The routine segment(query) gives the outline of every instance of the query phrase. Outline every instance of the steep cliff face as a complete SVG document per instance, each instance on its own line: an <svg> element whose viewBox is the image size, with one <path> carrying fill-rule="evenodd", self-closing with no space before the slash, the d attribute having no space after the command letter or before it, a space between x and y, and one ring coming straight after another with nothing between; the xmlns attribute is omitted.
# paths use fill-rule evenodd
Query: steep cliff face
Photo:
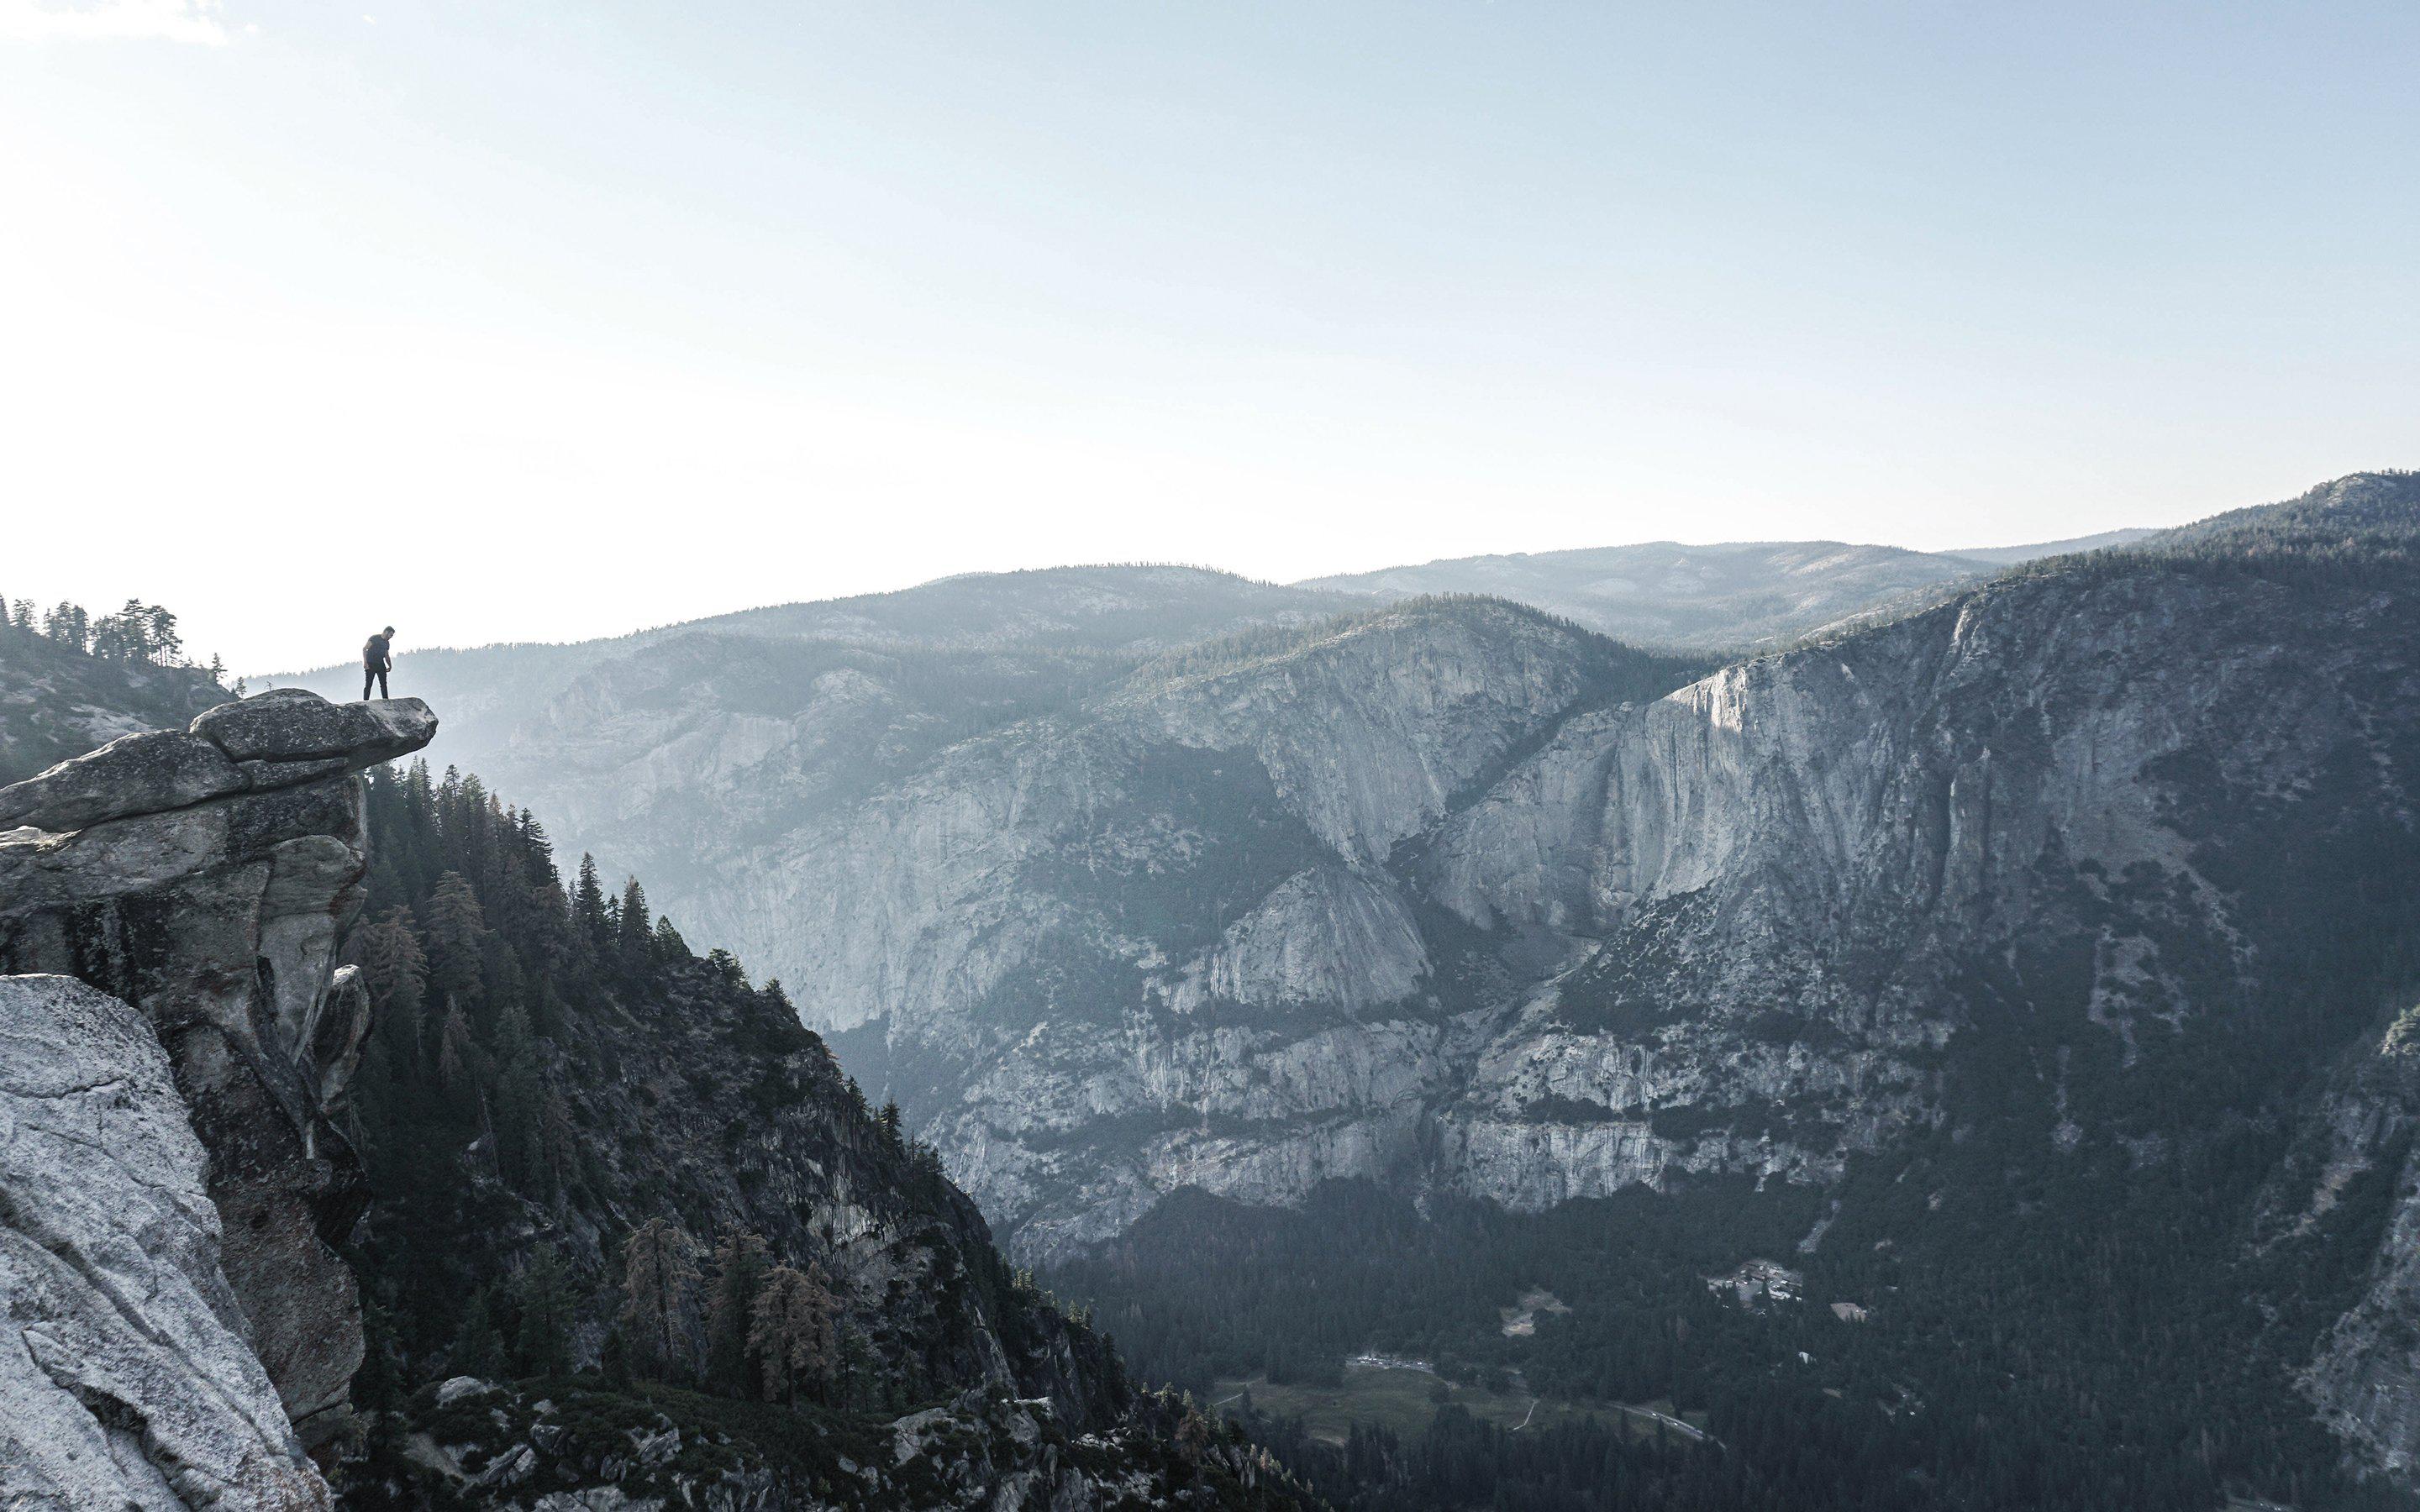
<svg viewBox="0 0 2420 1512"><path fill-rule="evenodd" d="M962 1181L1028 1245L1112 1232L1171 1186L1197 1180L1260 1200L1286 1200L1329 1176L1372 1174L1403 1159L1417 1133L1416 1109L1446 1081L1448 1024L1434 995L1432 950L1390 856L1581 709L1669 687L1679 669L1507 604L1434 603L1202 649L1143 668L1083 707L960 744L861 804L739 857L694 910L690 927L766 951L813 1023L857 1031L851 1055L879 1032L890 1085L930 1127Z"/></svg>
<svg viewBox="0 0 2420 1512"><path fill-rule="evenodd" d="M350 1227L364 1201L358 1162L328 1115L362 1034L361 999L334 981L335 945L364 896L363 806L354 770L425 746L437 722L417 700L338 706L292 689L208 710L185 731L133 733L0 793L0 968L76 977L140 1009L166 1052L209 1163L208 1192L224 1223L223 1264L258 1357L307 1442L318 1443L343 1425L349 1382L363 1355L354 1278L331 1247Z"/></svg>
<svg viewBox="0 0 2420 1512"><path fill-rule="evenodd" d="M1478 930L1562 935L1577 962L1482 1055L1447 1142L1474 1159L1458 1180L1478 1192L1655 1180L1664 1162L1749 1159L1794 1174L1817 1173L1929 1109L1927 1062L1977 1012L2043 1010L2072 995L2130 1063L2149 1037L2170 1038L2244 1001L2278 903L2240 871L2262 846L2412 824L2408 781L2420 756L2420 648L2406 594L2352 587L2337 592L2149 568L2124 576L2022 579L1838 646L1734 667L1652 705L1576 722L1486 798L1440 830L1419 866L1428 895ZM2055 946L2073 951L2073 983L2019 979L1978 992L1991 959ZM1782 1106L1790 1118L1749 1155L1737 1141L1732 1113ZM1655 1134L1650 1116L1684 1105L1721 1128L1686 1139ZM1514 1176L1519 1149L1544 1141L1552 1175ZM1534 1113L1545 1099L1587 1121ZM1602 1154L1570 1158L1593 1134Z"/></svg>
<svg viewBox="0 0 2420 1512"><path fill-rule="evenodd" d="M1245 644L1147 668L1078 707L953 745L841 813L736 856L684 919L708 937L740 941L801 988L801 1011L902 1096L988 1211L1034 1254L1114 1231L1175 1185L1282 1202L1334 1176L1368 1176L1537 1207L1714 1169L1827 1181L1856 1153L1942 1119L1938 1068L1978 1013L2076 1013L2124 1070L2202 1018L2241 1009L2293 909L2263 855L2407 826L2414 700L2409 597L2397 586L2146 562L2035 573L1842 641L1731 668L1663 698L1619 678L1593 640L1505 606L1419 606L1283 643ZM2079 1131L2102 1072L2076 1073Z"/></svg>
<svg viewBox="0 0 2420 1512"><path fill-rule="evenodd" d="M808 1021L841 1028L876 1015L936 1027L1032 961L1038 934L1075 935L1132 962L1161 952L1173 969L1291 953L1298 966L1337 945L1324 932L1357 915L1370 943L1399 952L1413 943L1382 919L1389 906L1339 875L1377 876L1389 852L1573 709L1618 683L1652 683L1670 667L1507 605L1474 602L1420 607L1211 648L1144 668L1084 706L960 744L859 805L745 852L692 903L694 928L757 951L784 980L801 982ZM1368 968L1400 983L1414 967L1402 958L1298 987L1309 1001L1369 993ZM1309 954L1281 941L1287 929L1309 930ZM1286 887L1255 924L1245 917ZM828 899L828 923L804 904Z"/></svg>
<svg viewBox="0 0 2420 1512"><path fill-rule="evenodd" d="M325 1509L329 1492L290 1428L278 1396L248 1343L252 1329L220 1266L222 1218L205 1190L206 1159L150 1026L139 1011L68 977L0 976L0 1504L52 1512L107 1507L178 1512L189 1508Z"/></svg>
<svg viewBox="0 0 2420 1512"><path fill-rule="evenodd" d="M2121 1059L2240 1001L2278 902L2242 871L2262 845L2409 823L2417 645L2405 595L2143 569L2023 579L1841 643L1731 668L1658 700L1591 707L1578 661L1546 655L1556 631L1479 615L1443 631L1412 616L1295 653L1123 693L1085 723L1044 722L956 748L844 825L752 861L704 928L757 935L790 918L810 1018L880 1014L891 1072L985 1205L1037 1250L1113 1231L1176 1184L1282 1202L1327 1177L1365 1174L1535 1207L1713 1168L1823 1180L1898 1130L1938 1118L1935 1067L1983 996L2040 1011L2049 972Z"/></svg>
<svg viewBox="0 0 2420 1512"><path fill-rule="evenodd" d="M2408 1012L2381 1044L2359 1046L2317 1108L2304 1140L2303 1159L2283 1170L2270 1193L2266 1242L2308 1231L2370 1185L2387 1208L2381 1242L2361 1267L2356 1301L2329 1323L2296 1383L2355 1461L2408 1479L2420 1465L2420 1160L2415 1160L2414 1133L2420 1124L2420 1017Z"/></svg>

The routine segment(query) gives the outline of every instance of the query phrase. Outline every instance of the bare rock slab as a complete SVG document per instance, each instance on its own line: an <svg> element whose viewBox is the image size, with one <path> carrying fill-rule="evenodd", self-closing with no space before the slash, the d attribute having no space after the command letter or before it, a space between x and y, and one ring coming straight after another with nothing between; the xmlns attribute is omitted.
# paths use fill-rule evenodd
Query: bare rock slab
<svg viewBox="0 0 2420 1512"><path fill-rule="evenodd" d="M290 1427L280 1397L249 1344L247 1320L220 1266L221 1219L206 1187L207 1155L190 1125L168 1059L141 1011L69 977L0 976L0 1504L14 1508L318 1509L330 1505L329 1492Z"/></svg>

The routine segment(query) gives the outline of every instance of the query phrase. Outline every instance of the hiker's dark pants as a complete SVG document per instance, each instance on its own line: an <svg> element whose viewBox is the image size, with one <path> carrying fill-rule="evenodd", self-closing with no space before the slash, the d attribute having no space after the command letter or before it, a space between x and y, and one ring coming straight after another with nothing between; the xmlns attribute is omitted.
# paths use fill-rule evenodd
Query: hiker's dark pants
<svg viewBox="0 0 2420 1512"><path fill-rule="evenodd" d="M387 686L388 673L385 669L365 667L364 692L362 696L365 701L369 700L371 687L374 680L380 699L391 698Z"/></svg>

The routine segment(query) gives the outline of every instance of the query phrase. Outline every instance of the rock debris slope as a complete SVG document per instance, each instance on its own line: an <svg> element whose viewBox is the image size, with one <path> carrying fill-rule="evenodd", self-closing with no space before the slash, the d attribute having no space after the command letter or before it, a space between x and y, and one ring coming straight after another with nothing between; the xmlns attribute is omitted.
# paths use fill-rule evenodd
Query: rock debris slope
<svg viewBox="0 0 2420 1512"><path fill-rule="evenodd" d="M290 1429L278 1396L248 1344L249 1325L220 1267L221 1217L205 1191L206 1159L150 1026L137 1011L68 977L0 977L0 1504L25 1509L325 1508L329 1493Z"/></svg>
<svg viewBox="0 0 2420 1512"><path fill-rule="evenodd" d="M166 1052L209 1163L208 1192L224 1223L224 1268L259 1358L307 1443L319 1443L343 1425L349 1380L363 1356L359 1303L353 1277L331 1247L350 1227L365 1200L357 1160L327 1113L363 1031L361 995L335 990L333 955L360 902L366 863L358 769L427 745L437 720L417 699L335 706L301 690L282 690L205 711L186 731L133 733L0 792L0 969L74 976L140 1009Z"/></svg>

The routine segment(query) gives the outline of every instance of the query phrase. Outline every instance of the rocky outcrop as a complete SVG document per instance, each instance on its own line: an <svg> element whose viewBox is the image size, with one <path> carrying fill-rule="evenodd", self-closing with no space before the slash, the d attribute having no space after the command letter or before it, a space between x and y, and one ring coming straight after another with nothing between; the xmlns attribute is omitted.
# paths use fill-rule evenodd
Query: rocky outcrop
<svg viewBox="0 0 2420 1512"><path fill-rule="evenodd" d="M365 1008L358 994L332 994L333 955L362 898L366 864L357 768L425 746L437 720L416 699L338 706L290 688L208 710L187 731L135 733L0 792L0 969L72 975L140 1008L165 1050L209 1162L208 1192L225 1225L223 1263L261 1362L307 1442L321 1443L343 1426L349 1381L362 1356L359 1302L353 1277L330 1246L349 1229L364 1202L358 1162L327 1113L359 1042Z"/></svg>
<svg viewBox="0 0 2420 1512"><path fill-rule="evenodd" d="M2409 1481L2420 1468L2420 1006L2405 1011L2381 1043L2358 1046L2310 1118L2300 1155L2272 1183L2264 1245L2274 1246L2313 1233L2350 1206L2376 1203L2386 1210L2381 1234L2350 1306L2329 1322L2294 1382L2356 1464Z"/></svg>
<svg viewBox="0 0 2420 1512"><path fill-rule="evenodd" d="M253 1328L220 1267L222 1217L205 1189L206 1155L191 1128L168 1062L143 1013L69 977L0 976L0 1504L25 1509L324 1509L330 1501L248 1339Z"/></svg>

